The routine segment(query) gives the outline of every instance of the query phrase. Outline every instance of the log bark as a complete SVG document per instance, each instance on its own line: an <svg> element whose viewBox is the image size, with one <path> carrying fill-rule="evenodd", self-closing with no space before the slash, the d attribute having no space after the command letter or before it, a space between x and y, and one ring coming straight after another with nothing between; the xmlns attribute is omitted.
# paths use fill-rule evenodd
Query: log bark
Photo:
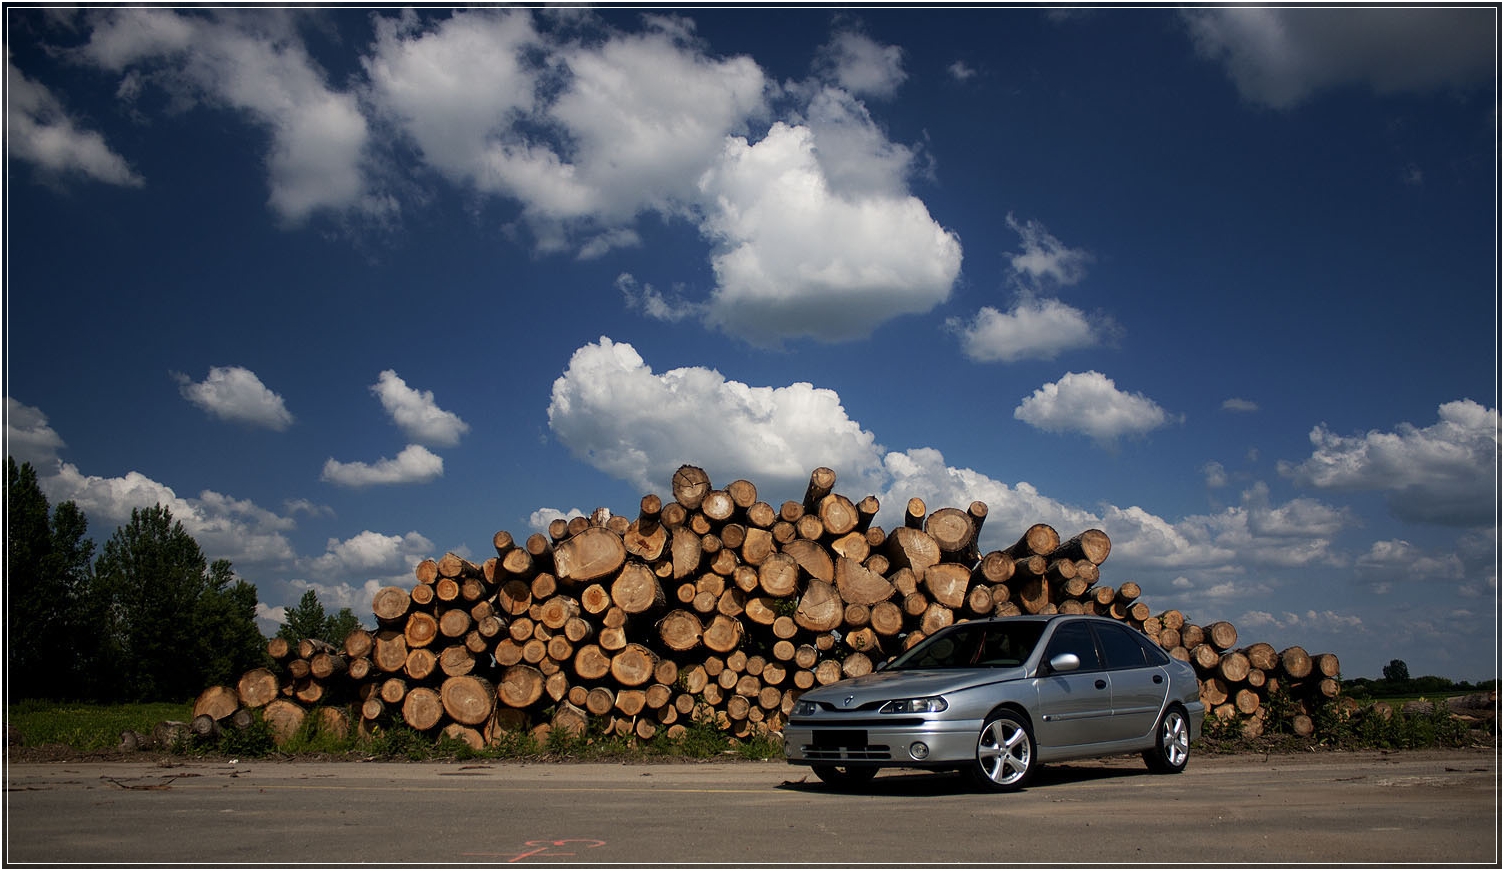
<svg viewBox="0 0 1504 871"><path fill-rule="evenodd" d="M982 557L977 569L980 579L990 584L1001 584L1006 583L1012 578L1014 571L1014 560L1002 551L991 551Z"/></svg>
<svg viewBox="0 0 1504 871"><path fill-rule="evenodd" d="M410 727L418 731L426 731L438 725L444 714L443 702L439 692L429 687L418 687L409 691L404 698L402 709L403 720Z"/></svg>
<svg viewBox="0 0 1504 871"><path fill-rule="evenodd" d="M818 542L807 539L795 539L782 546L781 552L792 559L808 576L829 583L835 582L834 559L828 550L821 546Z"/></svg>
<svg viewBox="0 0 1504 871"><path fill-rule="evenodd" d="M1098 529L1088 529L1062 543L1050 553L1050 559L1086 560L1095 565L1101 565L1109 557L1112 542L1106 533Z"/></svg>
<svg viewBox="0 0 1504 871"><path fill-rule="evenodd" d="M417 611L410 614L404 628L404 638L406 646L410 649L427 647L438 635L438 622L434 615L425 611Z"/></svg>
<svg viewBox="0 0 1504 871"><path fill-rule="evenodd" d="M1032 525L1015 543L1003 551L1016 560L1035 555L1046 556L1059 547L1060 541L1058 533L1050 525L1041 523Z"/></svg>
<svg viewBox="0 0 1504 871"><path fill-rule="evenodd" d="M647 647L636 643L630 643L611 658L610 673L613 679L622 687L633 688L642 686L651 682L658 659Z"/></svg>
<svg viewBox="0 0 1504 871"><path fill-rule="evenodd" d="M205 714L215 721L224 720L242 706L237 689L226 686L210 686L198 695L193 705L192 716L196 718Z"/></svg>
<svg viewBox="0 0 1504 871"><path fill-rule="evenodd" d="M1309 654L1302 648L1298 646L1291 646L1280 653L1281 669L1287 677L1298 680L1308 677L1311 673L1313 665Z"/></svg>
<svg viewBox="0 0 1504 871"><path fill-rule="evenodd" d="M497 686L496 691L500 702L509 707L519 709L527 708L542 697L544 688L545 678L541 671L530 665L518 664L509 667L504 671Z"/></svg>
<svg viewBox="0 0 1504 871"><path fill-rule="evenodd" d="M629 614L646 613L660 608L665 604L666 600L662 586L657 577L649 567L642 563L632 562L622 566L619 573L611 583L610 598L613 604Z"/></svg>
<svg viewBox="0 0 1504 871"><path fill-rule="evenodd" d="M553 554L555 573L559 579L576 582L587 582L619 572L625 562L627 551L621 536L606 527L589 527L554 547Z"/></svg>
<svg viewBox="0 0 1504 871"><path fill-rule="evenodd" d="M847 557L838 557L835 562L835 585L842 600L849 605L871 606L892 598L895 592L892 584L879 574L866 568L857 561Z"/></svg>
<svg viewBox="0 0 1504 871"><path fill-rule="evenodd" d="M682 653L691 650L700 644L704 628L699 618L692 612L682 609L676 609L665 615L656 625L657 634L660 642L669 650Z"/></svg>
<svg viewBox="0 0 1504 871"><path fill-rule="evenodd" d="M451 676L443 682L440 692L443 708L446 714L457 723L472 726L480 725L493 715L498 697L497 688L485 678L473 675Z"/></svg>
<svg viewBox="0 0 1504 871"><path fill-rule="evenodd" d="M857 528L860 517L854 504L846 497L836 493L827 493L818 503L817 511L826 535L833 537L844 536Z"/></svg>
<svg viewBox="0 0 1504 871"><path fill-rule="evenodd" d="M958 508L941 508L930 514L924 523L924 531L935 540L942 554L959 554L968 552L974 547L976 539L976 528L975 521L969 513Z"/></svg>
<svg viewBox="0 0 1504 871"><path fill-rule="evenodd" d="M1220 650L1229 650L1237 644L1237 630L1231 623L1224 621L1218 621L1204 628L1209 641Z"/></svg>
<svg viewBox="0 0 1504 871"><path fill-rule="evenodd" d="M277 698L281 688L279 680L275 673L266 668L255 668L244 673L237 684L237 695L241 705L247 708L262 708Z"/></svg>
<svg viewBox="0 0 1504 871"><path fill-rule="evenodd" d="M923 575L923 585L931 599L951 609L958 609L964 606L972 575L970 567L957 563L945 562L929 567Z"/></svg>
<svg viewBox="0 0 1504 871"><path fill-rule="evenodd" d="M831 584L817 580L810 580L801 598L793 617L797 625L809 631L817 633L827 632L838 628L844 615L844 604L836 588Z"/></svg>
<svg viewBox="0 0 1504 871"><path fill-rule="evenodd" d="M808 485L802 501L802 506L806 514L815 511L820 500L832 492L836 479L836 473L828 467L819 467L812 471Z"/></svg>
<svg viewBox="0 0 1504 871"><path fill-rule="evenodd" d="M728 653L741 644L744 630L740 621L717 613L705 628L701 637L701 642L707 649L720 653Z"/></svg>
<svg viewBox="0 0 1504 871"><path fill-rule="evenodd" d="M372 604L374 615L379 623L384 625L401 624L406 615L411 603L411 596L400 587L389 586L381 588L374 596Z"/></svg>
<svg viewBox="0 0 1504 871"><path fill-rule="evenodd" d="M941 554L939 546L931 536L921 530L908 527L903 527L895 530L886 538L884 552L894 569L908 568L913 571L917 579L921 579L928 568L940 562Z"/></svg>

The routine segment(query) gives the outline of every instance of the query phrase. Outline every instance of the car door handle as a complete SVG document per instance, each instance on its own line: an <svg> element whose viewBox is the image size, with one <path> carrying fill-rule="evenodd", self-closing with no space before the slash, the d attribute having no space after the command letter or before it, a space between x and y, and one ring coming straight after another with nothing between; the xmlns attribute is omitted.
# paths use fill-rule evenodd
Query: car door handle
<svg viewBox="0 0 1504 871"><path fill-rule="evenodd" d="M1106 688L1107 684L1105 680L1099 679L1095 681L1095 688L1100 690Z"/></svg>

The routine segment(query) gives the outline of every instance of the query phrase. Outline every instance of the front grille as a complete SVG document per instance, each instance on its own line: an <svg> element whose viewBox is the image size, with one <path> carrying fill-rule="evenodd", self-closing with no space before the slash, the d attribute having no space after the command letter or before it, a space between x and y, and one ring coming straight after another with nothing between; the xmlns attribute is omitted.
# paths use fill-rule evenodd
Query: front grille
<svg viewBox="0 0 1504 871"><path fill-rule="evenodd" d="M922 717L914 716L899 716L885 715L881 719L861 718L842 719L821 716L811 717L791 717L786 724L791 727L828 728L882 728L916 726L925 725L928 721Z"/></svg>
<svg viewBox="0 0 1504 871"><path fill-rule="evenodd" d="M852 761L884 761L893 759L888 745L867 745L859 747L821 747L813 745L802 745L801 750L802 758L808 761L827 761L831 762Z"/></svg>

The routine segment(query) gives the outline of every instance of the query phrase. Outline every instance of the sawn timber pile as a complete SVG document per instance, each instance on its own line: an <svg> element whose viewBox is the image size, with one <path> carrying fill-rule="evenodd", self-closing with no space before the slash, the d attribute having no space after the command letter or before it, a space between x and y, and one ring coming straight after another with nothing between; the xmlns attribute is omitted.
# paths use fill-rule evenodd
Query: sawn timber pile
<svg viewBox="0 0 1504 871"><path fill-rule="evenodd" d="M711 722L733 739L779 732L801 691L868 673L880 662L952 622L995 615L1070 613L1106 614L1144 632L1175 657L1195 664L1209 716L1233 720L1246 735L1257 735L1276 715L1288 730L1309 736L1315 707L1338 696L1337 656L1259 643L1240 647L1236 629L1225 620L1199 626L1174 609L1155 614L1131 580L1114 587L1102 582L1100 568L1112 548L1107 533L1091 528L1065 540L1048 524L1033 524L1006 548L980 553L977 542L989 509L981 502L930 511L918 497L907 501L902 525L889 531L872 524L880 505L872 495L855 502L834 491L835 472L815 469L802 500L768 505L746 479L715 489L703 469L683 465L672 478L673 500L645 495L634 518L599 509L518 541L506 530L494 535L495 556L477 564L452 553L417 564L413 588L385 587L372 600L376 631L356 630L339 649L310 639L294 645L275 638L267 647L278 668L247 671L236 688L210 687L194 708L196 730L259 708L281 743L313 716L322 729L369 731L395 724L484 747L508 732L528 731L545 740L550 730L643 739L681 734L689 722Z"/></svg>

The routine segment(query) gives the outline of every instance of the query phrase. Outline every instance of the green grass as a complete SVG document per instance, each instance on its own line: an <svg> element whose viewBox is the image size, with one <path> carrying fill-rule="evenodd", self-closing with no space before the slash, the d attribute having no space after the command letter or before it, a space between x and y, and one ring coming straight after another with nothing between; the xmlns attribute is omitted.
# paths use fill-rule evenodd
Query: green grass
<svg viewBox="0 0 1504 871"><path fill-rule="evenodd" d="M132 730L148 737L157 723L170 720L186 722L191 719L193 702L96 705L32 700L7 706L6 724L19 732L26 746L38 746L46 744L62 744L79 751L91 751L116 748L123 730Z"/></svg>
<svg viewBox="0 0 1504 871"><path fill-rule="evenodd" d="M460 741L421 733L399 723L379 727L363 737L352 731L344 735L319 730L315 717L309 717L300 731L279 747L273 742L270 728L257 715L250 728L240 731L227 728L218 741L195 740L167 749L174 753L193 755L218 754L246 759L271 756L408 760L449 759L519 759L591 761L734 758L756 760L781 757L781 742L766 736L730 739L705 720L690 724L682 736L670 740L665 733L646 741L605 734L601 723L593 721L583 736L556 730L542 743L527 732L503 734L496 744L477 751ZM77 753L116 749L122 731L131 730L150 737L154 726L163 720L190 721L192 702L102 705L29 701L7 707L7 723L20 735L23 748L62 744Z"/></svg>

